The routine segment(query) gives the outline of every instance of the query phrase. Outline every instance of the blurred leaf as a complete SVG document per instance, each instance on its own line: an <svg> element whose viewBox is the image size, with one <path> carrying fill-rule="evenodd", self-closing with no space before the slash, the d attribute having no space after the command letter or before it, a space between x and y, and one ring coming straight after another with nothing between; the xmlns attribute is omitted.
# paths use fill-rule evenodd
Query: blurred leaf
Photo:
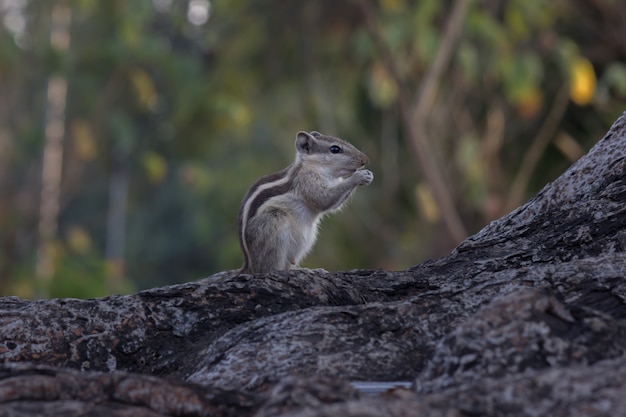
<svg viewBox="0 0 626 417"><path fill-rule="evenodd" d="M358 62L362 64L368 62L373 54L375 50L374 45L370 36L365 30L362 29L355 33L351 40L353 46L352 50Z"/></svg>
<svg viewBox="0 0 626 417"><path fill-rule="evenodd" d="M477 35L479 39L483 40L485 44L490 46L494 51L501 52L505 49L510 48L509 38L503 26L480 8L471 9L466 20L466 25L468 32Z"/></svg>
<svg viewBox="0 0 626 417"><path fill-rule="evenodd" d="M237 103L233 103L230 108L230 113L231 119L234 125L241 131L245 131L249 126L252 119L251 112L248 106L241 102Z"/></svg>
<svg viewBox="0 0 626 417"><path fill-rule="evenodd" d="M540 103L539 85L543 75L543 67L537 54L533 52L525 52L527 53L518 54L503 62L502 70L505 83L505 90L507 98L513 105L518 106L522 105L536 108L529 105Z"/></svg>
<svg viewBox="0 0 626 417"><path fill-rule="evenodd" d="M380 0L380 4L382 9L387 12L391 12L396 13L405 10L406 6L405 0Z"/></svg>
<svg viewBox="0 0 626 417"><path fill-rule="evenodd" d="M386 67L383 63L378 63L372 67L368 84L370 96L374 104L375 104L381 108L387 107L395 101L398 93L396 84L395 82L388 72Z"/></svg>
<svg viewBox="0 0 626 417"><path fill-rule="evenodd" d="M96 10L97 6L98 0L74 0L76 6L80 11L81 12L85 14L90 14L94 12ZM83 18L85 17L84 15Z"/></svg>
<svg viewBox="0 0 626 417"><path fill-rule="evenodd" d="M583 57L580 57L573 61L570 68L570 98L577 104L582 106L590 103L594 95L596 87L596 74L590 61Z"/></svg>
<svg viewBox="0 0 626 417"><path fill-rule="evenodd" d="M121 32L123 41L127 43L130 48L135 48L139 45L140 41L140 37L141 35L137 29L137 27L130 24L125 24L123 27Z"/></svg>
<svg viewBox="0 0 626 417"><path fill-rule="evenodd" d="M469 82L473 82L477 79L480 65L478 53L474 45L469 42L461 41L460 42L458 50L458 55L459 65L463 72L463 74Z"/></svg>
<svg viewBox="0 0 626 417"><path fill-rule="evenodd" d="M617 93L621 95L626 95L626 66L622 63L618 62L614 62L609 65L606 69L603 75L603 79L607 86L616 90Z"/></svg>
<svg viewBox="0 0 626 417"><path fill-rule="evenodd" d="M516 105L516 109L518 114L521 118L530 118L534 116L541 110L543 103L543 95L537 86L533 86L535 87L523 91L521 95L517 97Z"/></svg>
<svg viewBox="0 0 626 417"><path fill-rule="evenodd" d="M442 6L441 2L438 0L422 0L415 3L415 7L413 15L415 28L417 30L427 26L431 26Z"/></svg>
<svg viewBox="0 0 626 417"><path fill-rule="evenodd" d="M486 193L486 177L485 167L481 153L479 138L472 134L465 134L460 138L456 148L456 156L455 154L456 163L459 167L461 171L461 176L463 184L472 203L478 206L484 200Z"/></svg>
<svg viewBox="0 0 626 417"><path fill-rule="evenodd" d="M415 196L417 204L421 212L426 220L430 223L436 223L440 218L440 212L430 189L425 182L420 182L415 188Z"/></svg>
<svg viewBox="0 0 626 417"><path fill-rule="evenodd" d="M136 93L138 101L141 107L147 110L153 110L157 102L157 96L156 89L149 74L142 69L136 68L130 72L131 81Z"/></svg>
<svg viewBox="0 0 626 417"><path fill-rule="evenodd" d="M97 155L98 150L97 147L93 132L89 123L82 119L76 119L71 124L71 135L73 148L78 157L85 161L93 160Z"/></svg>
<svg viewBox="0 0 626 417"><path fill-rule="evenodd" d="M63 297L86 298L100 297L107 294L105 274L105 264L101 255L96 253L86 253L75 256L66 256L57 260L55 277L50 287L50 295L53 297Z"/></svg>
<svg viewBox="0 0 626 417"><path fill-rule="evenodd" d="M111 131L111 136L113 139L113 147L119 152L125 155L130 155L135 148L137 141L136 127L128 113L113 110L110 116L109 127Z"/></svg>
<svg viewBox="0 0 626 417"><path fill-rule="evenodd" d="M194 189L200 193L209 191L214 185L213 177L209 171L203 166L199 164L187 163L178 169L178 173L181 183Z"/></svg>
<svg viewBox="0 0 626 417"><path fill-rule="evenodd" d="M167 173L167 162L164 157L153 151L148 151L142 155L142 164L145 172L149 180L153 183L160 183L164 180Z"/></svg>
<svg viewBox="0 0 626 417"><path fill-rule="evenodd" d="M437 29L429 26L424 26L419 29L416 38L415 48L417 55L421 61L419 66L426 66L426 64L432 61L437 51L439 38Z"/></svg>
<svg viewBox="0 0 626 417"><path fill-rule="evenodd" d="M66 237L67 243L70 249L77 253L81 254L85 254L91 250L92 246L92 241L87 231L83 228L79 226L71 226L67 232Z"/></svg>
<svg viewBox="0 0 626 417"><path fill-rule="evenodd" d="M529 37L530 31L529 22L527 22L526 18L516 2L509 2L505 10L505 21L506 25L510 31L515 37L517 39L524 40Z"/></svg>

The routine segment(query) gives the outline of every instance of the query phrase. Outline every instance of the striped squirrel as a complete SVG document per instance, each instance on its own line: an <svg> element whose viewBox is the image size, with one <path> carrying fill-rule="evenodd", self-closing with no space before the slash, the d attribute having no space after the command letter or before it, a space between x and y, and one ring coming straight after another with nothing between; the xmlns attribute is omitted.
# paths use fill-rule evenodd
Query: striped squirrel
<svg viewBox="0 0 626 417"><path fill-rule="evenodd" d="M344 140L314 131L309 133L302 131L297 134L295 142L296 154L294 162L283 170L258 179L247 192L241 204L238 219L240 245L244 256L244 264L240 273L264 273L274 270L286 270L296 267L311 249L316 240L318 224L324 214L339 210L357 186L364 186L373 182L373 172L362 169L369 161L366 155Z"/></svg>

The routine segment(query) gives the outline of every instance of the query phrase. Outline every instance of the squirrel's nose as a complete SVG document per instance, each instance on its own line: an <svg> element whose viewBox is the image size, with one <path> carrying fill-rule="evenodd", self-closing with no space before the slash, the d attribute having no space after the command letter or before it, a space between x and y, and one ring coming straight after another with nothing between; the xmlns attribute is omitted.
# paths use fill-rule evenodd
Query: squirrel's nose
<svg viewBox="0 0 626 417"><path fill-rule="evenodd" d="M366 155L362 155L361 160L361 162L362 166L363 166L369 163L369 159Z"/></svg>

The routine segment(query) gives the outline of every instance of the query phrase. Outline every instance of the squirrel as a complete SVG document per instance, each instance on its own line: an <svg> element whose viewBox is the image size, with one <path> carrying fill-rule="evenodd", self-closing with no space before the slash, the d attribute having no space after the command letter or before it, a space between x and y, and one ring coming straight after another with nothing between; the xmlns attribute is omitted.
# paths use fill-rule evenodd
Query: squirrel
<svg viewBox="0 0 626 417"><path fill-rule="evenodd" d="M242 200L238 217L239 239L245 262L239 273L249 274L296 268L313 246L317 238L318 223L325 214L339 210L357 186L369 185L373 179L373 172L362 168L370 161L367 156L345 140L335 137L324 135L316 131L308 132L302 131L297 133L295 142L296 154L294 162L281 171L261 177L249 189Z"/></svg>

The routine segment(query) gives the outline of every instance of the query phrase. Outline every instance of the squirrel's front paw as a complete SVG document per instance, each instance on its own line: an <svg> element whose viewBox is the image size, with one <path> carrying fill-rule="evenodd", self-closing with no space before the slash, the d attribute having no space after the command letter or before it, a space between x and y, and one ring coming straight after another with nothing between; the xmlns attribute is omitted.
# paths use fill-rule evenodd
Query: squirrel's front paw
<svg viewBox="0 0 626 417"><path fill-rule="evenodd" d="M369 185L373 180L374 176L372 172L368 170L363 169L361 170L356 171L354 175L357 176L359 185Z"/></svg>

